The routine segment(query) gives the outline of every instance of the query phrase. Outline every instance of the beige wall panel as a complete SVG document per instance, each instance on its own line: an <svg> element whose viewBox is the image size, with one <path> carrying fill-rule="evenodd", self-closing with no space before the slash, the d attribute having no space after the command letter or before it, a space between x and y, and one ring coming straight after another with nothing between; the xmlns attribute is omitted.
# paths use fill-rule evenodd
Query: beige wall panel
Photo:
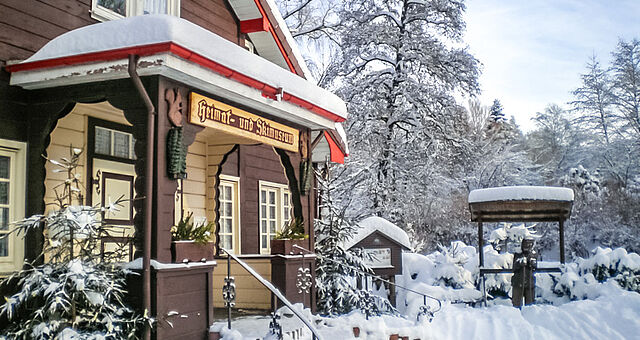
<svg viewBox="0 0 640 340"><path fill-rule="evenodd" d="M200 185L204 184L206 181L206 169L200 169L194 168L187 166L187 178L185 181L197 183Z"/></svg>
<svg viewBox="0 0 640 340"><path fill-rule="evenodd" d="M206 149L206 142L204 141L199 141L197 140L189 146L188 151L189 154L202 155L202 156L206 155L207 150Z"/></svg>
<svg viewBox="0 0 640 340"><path fill-rule="evenodd" d="M205 193L206 189L204 183L202 182L189 181L185 181L183 182L184 188L184 192L187 194L197 195L201 195L203 200L205 199Z"/></svg>
<svg viewBox="0 0 640 340"><path fill-rule="evenodd" d="M194 168L201 169L205 169L207 165L207 161L205 156L203 155L198 155L190 153L187 154L186 162L189 167Z"/></svg>
<svg viewBox="0 0 640 340"><path fill-rule="evenodd" d="M63 128L76 131L85 132L85 116L82 115L74 111L70 113L66 116L61 119L57 121L57 128Z"/></svg>
<svg viewBox="0 0 640 340"><path fill-rule="evenodd" d="M200 209L204 210L205 208L206 201L204 196L199 195L185 194L183 197L184 201L185 209Z"/></svg>
<svg viewBox="0 0 640 340"><path fill-rule="evenodd" d="M236 296L236 307L241 308L270 309L271 297L270 292L243 268L232 260L231 267L231 275L235 277L235 281L238 292ZM218 265L214 271L213 279L214 307L221 307L225 304L221 296L222 288L227 270L227 264L225 259L218 259ZM270 258L264 259L246 259L244 261L263 277L269 281L271 278L271 265Z"/></svg>
<svg viewBox="0 0 640 340"><path fill-rule="evenodd" d="M74 112L83 115L91 116L97 118L131 126L124 116L123 112L110 105L108 102L101 102L103 103L91 104L77 104L75 108L74 107Z"/></svg>

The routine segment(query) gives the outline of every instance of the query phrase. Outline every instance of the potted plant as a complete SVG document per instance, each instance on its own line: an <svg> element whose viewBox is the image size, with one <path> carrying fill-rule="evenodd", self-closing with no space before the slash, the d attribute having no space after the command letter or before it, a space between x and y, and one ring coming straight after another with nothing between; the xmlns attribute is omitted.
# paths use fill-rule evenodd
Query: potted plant
<svg viewBox="0 0 640 340"><path fill-rule="evenodd" d="M179 223L171 228L172 240L172 244L171 248L172 254L172 261L176 263L202 261L206 261L213 260L215 246L211 239L211 232L213 229L213 223L204 223L196 224L192 221L193 213L189 213L186 217L181 219Z"/></svg>
<svg viewBox="0 0 640 340"><path fill-rule="evenodd" d="M306 245L304 241L309 236L304 231L304 223L301 218L297 218L290 221L281 231L277 232L274 238L270 242L271 254L298 254L302 252L301 250L294 247L294 244L304 248Z"/></svg>

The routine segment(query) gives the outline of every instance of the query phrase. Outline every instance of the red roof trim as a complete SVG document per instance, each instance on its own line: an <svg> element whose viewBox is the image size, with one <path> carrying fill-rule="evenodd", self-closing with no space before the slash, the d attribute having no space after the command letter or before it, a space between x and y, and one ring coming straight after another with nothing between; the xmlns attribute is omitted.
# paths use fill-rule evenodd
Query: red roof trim
<svg viewBox="0 0 640 340"><path fill-rule="evenodd" d="M264 20L267 26L267 31L271 34L279 49L289 68L291 72L297 74L294 66L284 48L281 41L277 36L273 27L262 5L259 0L254 0L254 1Z"/></svg>
<svg viewBox="0 0 640 340"><path fill-rule="evenodd" d="M241 33L245 33L245 34L249 33L260 32L268 31L270 26L269 21L264 17L248 20L240 21L240 29Z"/></svg>
<svg viewBox="0 0 640 340"><path fill-rule="evenodd" d="M325 137L328 143L330 151L330 161L335 163L344 164L345 153L344 152L340 147L339 145L327 131L323 131Z"/></svg>
<svg viewBox="0 0 640 340"><path fill-rule="evenodd" d="M48 68L70 65L74 65L99 61L105 61L123 59L132 54L142 56L146 56L165 52L169 52L177 56L200 65L213 71L227 78L229 78L268 94L277 92L279 90L274 87L229 68L172 42L161 43L123 48L106 51L96 52L57 58L24 63L4 66L6 70L13 73L17 72ZM283 91L282 99L302 107L335 122L344 122L344 118L323 108L315 105L303 99Z"/></svg>

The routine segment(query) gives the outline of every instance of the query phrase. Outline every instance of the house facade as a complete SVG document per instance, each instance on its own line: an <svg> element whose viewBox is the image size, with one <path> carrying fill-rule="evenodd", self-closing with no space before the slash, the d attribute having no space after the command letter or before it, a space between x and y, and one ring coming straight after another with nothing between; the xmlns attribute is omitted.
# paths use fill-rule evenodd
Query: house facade
<svg viewBox="0 0 640 340"><path fill-rule="evenodd" d="M224 249L242 259L262 277L274 283L292 301L314 306L313 292L302 294L291 287L299 268L307 268L313 273L313 261L296 254L272 254L271 239L292 221L300 221L308 237L298 243L312 253L314 241L312 221L316 214L316 195L313 189L313 163L329 159L340 162L346 152L335 126L347 118L346 106L340 99L306 79L306 67L272 0L151 0L147 1L65 0L46 2L9 0L0 5L5 14L1 20L5 34L0 44L0 234L8 232L10 221L45 212L56 196L55 187L65 179L43 156L53 160L68 156L69 147L84 149L79 165L86 205L107 205L124 197L121 209L103 216L106 223L119 227L112 237L104 240L104 248L128 243L130 249L127 261L143 257L143 271L150 271L150 288L145 291L143 282L132 280L130 289L135 297L149 296L152 315L158 319L154 338L205 337L214 307L223 307L222 289L229 268L236 282L236 307L269 309L272 295L235 262L228 268ZM172 256L171 227L188 214L198 223L214 223L215 260L189 266ZM13 236L0 241L0 275L6 275L39 255L47 236L45 230L34 230L23 240ZM171 146L177 136L186 150L186 165L176 171ZM179 327L168 327L172 310L190 318Z"/></svg>

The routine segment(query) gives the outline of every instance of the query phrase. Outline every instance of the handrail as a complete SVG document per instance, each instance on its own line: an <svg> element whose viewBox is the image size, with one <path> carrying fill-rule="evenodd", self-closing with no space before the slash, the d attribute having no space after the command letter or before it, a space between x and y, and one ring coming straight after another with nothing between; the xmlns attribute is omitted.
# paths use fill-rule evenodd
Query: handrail
<svg viewBox="0 0 640 340"><path fill-rule="evenodd" d="M432 312L433 313L439 312L442 308L442 301L434 297L406 287L397 284L388 280L384 279L380 276L363 271L359 268L347 265L340 263L341 265L349 268L362 274L367 275L377 280L390 284L394 286L405 290L422 296L424 306L428 305L426 302L427 298L429 298L438 301L438 309ZM318 257L322 257L323 259L337 263L339 263L332 259L324 257L300 246L294 243L293 247L301 250L310 254L314 254Z"/></svg>
<svg viewBox="0 0 640 340"><path fill-rule="evenodd" d="M227 254L228 258L228 276L230 276L230 259L233 259L250 274L260 282L264 286L275 296L289 308L309 329L312 333L315 339L321 340L322 338L312 324L305 318L301 315L278 289L270 282L264 279L261 275L256 272L248 265L241 260L236 256L224 248L220 248L223 252ZM231 306L229 304L229 322L228 327L231 328L230 310Z"/></svg>

